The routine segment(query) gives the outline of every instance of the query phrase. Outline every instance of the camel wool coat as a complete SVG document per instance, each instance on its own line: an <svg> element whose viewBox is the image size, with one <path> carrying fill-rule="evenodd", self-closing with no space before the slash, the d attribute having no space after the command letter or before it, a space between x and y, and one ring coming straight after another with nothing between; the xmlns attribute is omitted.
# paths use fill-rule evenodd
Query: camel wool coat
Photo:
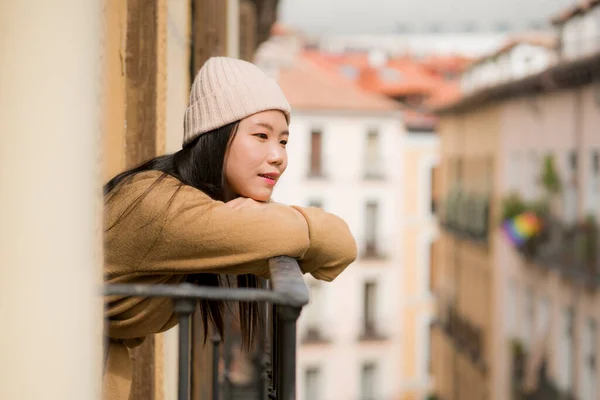
<svg viewBox="0 0 600 400"><path fill-rule="evenodd" d="M104 275L105 283L176 284L185 281L187 274L198 273L231 274L252 274L266 278L269 274L267 259L283 255L297 259L304 273L309 273L319 280L331 281L356 259L357 252L356 243L346 223L338 217L320 209L293 207L305 217L306 224L290 206L272 203L263 209L249 209L233 210L224 203L212 199L200 190L183 184L175 178L157 171L137 173L132 179L121 184L105 197L105 252ZM171 299L158 298L138 298L108 295L105 299L106 333L108 344L103 381L104 400L127 400L130 392L132 373L129 349L142 343L146 336L167 330L177 324ZM136 208L131 206L141 199Z"/></svg>

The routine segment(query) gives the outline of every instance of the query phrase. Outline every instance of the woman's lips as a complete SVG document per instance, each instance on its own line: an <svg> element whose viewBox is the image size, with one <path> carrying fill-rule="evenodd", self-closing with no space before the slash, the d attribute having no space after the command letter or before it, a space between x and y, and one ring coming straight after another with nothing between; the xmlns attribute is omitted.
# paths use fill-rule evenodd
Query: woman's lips
<svg viewBox="0 0 600 400"><path fill-rule="evenodd" d="M272 186L274 186L275 185L277 180L274 176L268 175L259 175L266 183Z"/></svg>

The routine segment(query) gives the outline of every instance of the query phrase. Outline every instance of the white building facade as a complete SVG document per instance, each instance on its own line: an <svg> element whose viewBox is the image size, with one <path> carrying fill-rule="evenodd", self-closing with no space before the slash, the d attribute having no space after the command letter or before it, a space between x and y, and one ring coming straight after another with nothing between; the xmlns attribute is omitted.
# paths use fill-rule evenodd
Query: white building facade
<svg viewBox="0 0 600 400"><path fill-rule="evenodd" d="M437 231L433 213L433 170L438 161L438 141L433 132L408 132L398 103L378 94L364 91L335 68L330 69L314 61L297 40L289 37L275 37L261 46L254 62L278 80L293 108L288 149L289 165L274 193L274 199L283 203L319 207L340 216L347 222L357 242L359 253L357 260L332 283L319 282L307 274L306 281L310 289L311 303L304 308L298 324L298 356L297 379L299 400L421 399L430 394L433 387L429 371L430 338L429 331L433 302L430 289L431 247Z"/></svg>
<svg viewBox="0 0 600 400"><path fill-rule="evenodd" d="M357 241L360 257L332 285L306 277L311 291L311 302L300 317L299 326L298 383L300 399L320 400L376 398L394 398L399 392L398 378L400 374L401 334L398 311L401 293L401 274L400 233L397 223L401 197L402 158L399 152L404 131L398 113L301 112L294 112L290 130L290 140L288 146L289 168L282 178L274 196L276 200L289 204L320 207L341 217L347 222Z"/></svg>

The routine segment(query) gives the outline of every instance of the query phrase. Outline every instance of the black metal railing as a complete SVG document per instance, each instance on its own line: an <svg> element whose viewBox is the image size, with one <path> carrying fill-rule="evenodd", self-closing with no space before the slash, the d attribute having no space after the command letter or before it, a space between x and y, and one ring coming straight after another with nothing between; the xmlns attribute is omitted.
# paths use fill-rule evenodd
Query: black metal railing
<svg viewBox="0 0 600 400"><path fill-rule="evenodd" d="M451 341L458 352L462 353L483 375L487 374L487 364L485 360L484 349L484 333L481 328L473 324L467 319L461 316L454 307L450 306L445 312L445 315L440 315L433 325L439 327Z"/></svg>
<svg viewBox="0 0 600 400"><path fill-rule="evenodd" d="M178 400L187 400L191 399L191 337L190 332L191 320L199 299L230 301L257 302L265 303L267 320L264 328L260 335L262 341L261 352L258 356L261 369L256 380L256 390L259 399L294 400L296 391L295 373L296 363L296 326L302 307L308 303L309 294L298 263L289 257L277 257L269 260L270 276L267 289L229 288L202 287L187 283L171 285L113 284L105 286L104 295L112 295L142 297L160 297L173 299L175 311L179 319L179 347ZM221 339L217 334L213 339L213 365L212 396L213 400L221 399L218 370ZM225 387L225 399L233 398L231 387Z"/></svg>
<svg viewBox="0 0 600 400"><path fill-rule="evenodd" d="M555 218L543 217L543 224L544 228L541 234L529 240L519 248L520 253L527 259L540 266L558 271L564 277L581 283L592 288L600 287L600 230L595 223L566 224Z"/></svg>
<svg viewBox="0 0 600 400"><path fill-rule="evenodd" d="M443 206L439 216L439 220L442 227L447 231L462 239L468 239L476 242L487 243L488 237L488 232L490 201L489 196L485 194L470 193L459 188L455 188L449 192L445 198Z"/></svg>
<svg viewBox="0 0 600 400"><path fill-rule="evenodd" d="M543 359L537 371L531 373L536 373L536 382L530 388L524 385L526 378L531 379L534 377L526 377L526 363L530 355L524 348L523 344L517 340L511 341L511 355L510 353L512 367L511 376L511 398L514 400L573 400L574 396L569 392L561 392L556 385L550 378L548 372L548 363L546 358Z"/></svg>

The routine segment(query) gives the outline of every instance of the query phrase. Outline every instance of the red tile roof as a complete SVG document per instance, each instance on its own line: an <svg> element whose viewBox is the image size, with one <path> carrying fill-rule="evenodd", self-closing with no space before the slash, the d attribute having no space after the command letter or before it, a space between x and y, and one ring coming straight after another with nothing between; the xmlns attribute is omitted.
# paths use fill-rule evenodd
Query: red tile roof
<svg viewBox="0 0 600 400"><path fill-rule="evenodd" d="M359 77L359 84L365 89L383 94L390 97L404 97L410 95L423 95L427 96L433 93L438 85L443 84L443 79L434 75L418 64L410 60L396 59L391 59L383 68L377 68L367 67L363 69Z"/></svg>
<svg viewBox="0 0 600 400"><path fill-rule="evenodd" d="M382 95L364 90L349 79L344 78L341 74L329 65L315 60L308 51L299 55L293 65L280 70L278 81L293 108L309 110L338 110L361 111L400 111L400 104Z"/></svg>
<svg viewBox="0 0 600 400"><path fill-rule="evenodd" d="M434 129L438 117L430 112L431 107L437 107L457 100L460 96L460 89L457 80L452 81L444 78L445 74L456 75L470 63L469 59L458 57L433 57L423 60L416 60L409 57L400 57L387 60L381 68L375 68L370 65L369 58L366 53L346 53L338 54L324 53L313 50L308 50L303 53L303 60L317 67L328 74L327 82L322 84L332 84L336 82L355 83L354 88L360 88L362 92L377 95L379 99L411 97L417 99L411 104L405 104L401 105L403 119L408 129ZM297 83L296 77L286 77L286 79L295 82L295 91L308 90L306 85ZM317 101L321 102L330 100L324 98L310 101ZM309 102L305 100L302 104Z"/></svg>
<svg viewBox="0 0 600 400"><path fill-rule="evenodd" d="M454 81L448 82L438 88L430 97L425 100L425 106L430 110L436 109L455 102L461 98L461 92L460 85L459 81Z"/></svg>

